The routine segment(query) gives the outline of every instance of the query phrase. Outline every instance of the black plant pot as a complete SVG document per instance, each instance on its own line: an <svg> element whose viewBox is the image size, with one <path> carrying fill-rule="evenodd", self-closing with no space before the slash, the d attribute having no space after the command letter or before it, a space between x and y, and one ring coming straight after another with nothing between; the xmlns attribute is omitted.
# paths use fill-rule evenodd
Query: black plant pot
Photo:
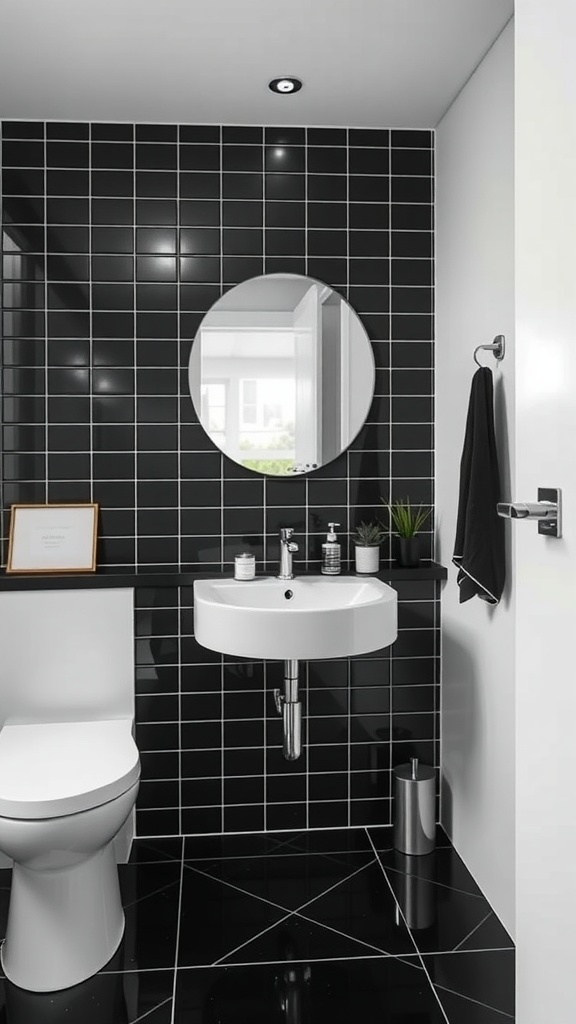
<svg viewBox="0 0 576 1024"><path fill-rule="evenodd" d="M404 567L417 567L420 563L420 539L418 535L408 537L398 537L397 558L398 564Z"/></svg>

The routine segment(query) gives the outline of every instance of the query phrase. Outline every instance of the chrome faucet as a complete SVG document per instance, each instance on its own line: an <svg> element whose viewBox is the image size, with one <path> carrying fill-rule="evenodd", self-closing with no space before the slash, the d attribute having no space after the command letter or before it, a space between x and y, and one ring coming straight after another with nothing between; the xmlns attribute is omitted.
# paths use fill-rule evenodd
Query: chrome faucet
<svg viewBox="0 0 576 1024"><path fill-rule="evenodd" d="M298 551L298 544L290 540L294 532L293 528L280 528L280 559L279 572L277 578L283 580L288 580L294 578L292 563L292 554Z"/></svg>

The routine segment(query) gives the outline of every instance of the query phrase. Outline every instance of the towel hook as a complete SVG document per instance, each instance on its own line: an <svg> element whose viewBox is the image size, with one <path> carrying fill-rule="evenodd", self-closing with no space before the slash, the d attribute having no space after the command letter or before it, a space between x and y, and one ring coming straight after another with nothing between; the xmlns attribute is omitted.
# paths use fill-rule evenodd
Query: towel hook
<svg viewBox="0 0 576 1024"><path fill-rule="evenodd" d="M479 367L483 367L482 366L477 357L478 350L491 350L498 361L503 360L505 353L505 335L499 335L494 338L494 342L492 344L480 345L475 348L473 356L474 360Z"/></svg>

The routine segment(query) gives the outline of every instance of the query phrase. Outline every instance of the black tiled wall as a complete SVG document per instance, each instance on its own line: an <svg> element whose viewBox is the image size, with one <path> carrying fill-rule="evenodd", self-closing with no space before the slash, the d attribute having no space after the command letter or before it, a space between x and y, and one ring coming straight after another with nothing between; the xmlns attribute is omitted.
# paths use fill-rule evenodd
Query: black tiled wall
<svg viewBox="0 0 576 1024"><path fill-rule="evenodd" d="M299 538L301 567L317 568L327 520L339 520L347 559L347 530L381 512L380 496L433 502L433 163L433 133L392 130L4 122L2 128L3 264L3 423L2 508L14 502L98 501L102 507L99 564L104 571L229 568L238 550L254 550L261 570L277 564L279 526L292 524ZM364 658L303 665L306 752L295 764L284 761L271 690L280 684L280 663L237 663L212 655L193 641L191 590L175 588L137 591L137 737L144 765L137 824L142 835L385 823L389 822L391 766L413 756L438 765L437 689L439 604L434 582L401 583L400 634L395 646ZM307 274L327 282L350 301L370 334L377 366L376 393L366 425L345 454L318 472L294 479L262 478L223 458L199 427L187 390L187 366L192 339L205 312L224 290L253 275L280 271ZM431 557L432 532L424 536L424 557Z"/></svg>

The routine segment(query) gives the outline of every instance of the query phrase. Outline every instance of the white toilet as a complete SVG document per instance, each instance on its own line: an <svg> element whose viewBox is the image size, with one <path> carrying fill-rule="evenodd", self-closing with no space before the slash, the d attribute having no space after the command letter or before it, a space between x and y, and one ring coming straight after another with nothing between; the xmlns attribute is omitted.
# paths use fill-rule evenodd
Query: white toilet
<svg viewBox="0 0 576 1024"><path fill-rule="evenodd" d="M56 991L84 981L103 967L116 951L124 931L114 840L123 827L130 829L140 770L138 751L134 742L134 646L132 589L37 591L0 594L0 796L0 851L14 862L6 938L0 952L4 973L16 986L36 992Z"/></svg>

